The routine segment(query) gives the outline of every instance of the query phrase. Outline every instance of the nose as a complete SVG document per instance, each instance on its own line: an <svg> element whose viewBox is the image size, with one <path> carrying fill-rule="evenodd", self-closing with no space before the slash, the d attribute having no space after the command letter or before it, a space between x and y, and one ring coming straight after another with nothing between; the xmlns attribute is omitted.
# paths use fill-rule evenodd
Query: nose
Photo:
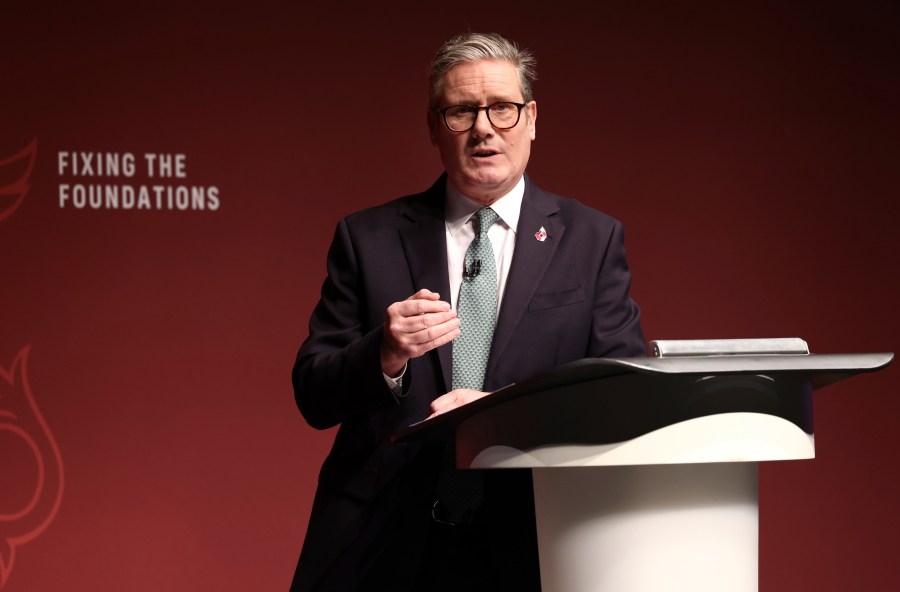
<svg viewBox="0 0 900 592"><path fill-rule="evenodd" d="M487 110L485 109L480 109L477 114L473 128L473 132L480 136L485 136L493 134L494 129L488 117Z"/></svg>

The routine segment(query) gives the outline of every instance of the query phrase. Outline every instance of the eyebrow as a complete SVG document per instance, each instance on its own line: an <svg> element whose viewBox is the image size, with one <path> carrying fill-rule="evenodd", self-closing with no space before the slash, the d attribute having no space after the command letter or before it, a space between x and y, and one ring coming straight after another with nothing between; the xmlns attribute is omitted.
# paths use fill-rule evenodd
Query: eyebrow
<svg viewBox="0 0 900 592"><path fill-rule="evenodd" d="M520 99L514 98L508 95L488 95L484 103L466 100L462 100L459 102L453 102L447 101L447 106L463 105L472 106L490 105L499 102L526 103L524 97Z"/></svg>

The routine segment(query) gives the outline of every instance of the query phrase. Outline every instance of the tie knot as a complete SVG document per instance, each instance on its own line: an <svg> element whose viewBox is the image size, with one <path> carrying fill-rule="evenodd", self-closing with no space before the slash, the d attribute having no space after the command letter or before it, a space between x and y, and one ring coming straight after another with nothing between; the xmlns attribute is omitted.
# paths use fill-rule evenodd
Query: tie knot
<svg viewBox="0 0 900 592"><path fill-rule="evenodd" d="M492 208L486 207L478 210L475 214L476 223L475 228L477 234L481 235L487 232L494 223L499 219L499 216Z"/></svg>

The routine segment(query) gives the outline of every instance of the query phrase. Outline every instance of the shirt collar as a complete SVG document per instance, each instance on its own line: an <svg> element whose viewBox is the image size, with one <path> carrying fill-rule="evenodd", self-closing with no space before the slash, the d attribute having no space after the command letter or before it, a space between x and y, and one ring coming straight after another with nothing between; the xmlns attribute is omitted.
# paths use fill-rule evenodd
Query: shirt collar
<svg viewBox="0 0 900 592"><path fill-rule="evenodd" d="M467 197L457 190L448 180L446 190L446 203L445 208L446 226L451 235L455 235L459 230L467 224L473 214L483 206ZM509 229L516 231L524 193L524 176L522 176L511 191L497 200L490 206Z"/></svg>

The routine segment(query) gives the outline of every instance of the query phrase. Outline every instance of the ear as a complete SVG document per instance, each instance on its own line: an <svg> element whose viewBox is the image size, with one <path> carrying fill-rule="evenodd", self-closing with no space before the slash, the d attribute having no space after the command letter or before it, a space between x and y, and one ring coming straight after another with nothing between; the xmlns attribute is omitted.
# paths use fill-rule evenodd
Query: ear
<svg viewBox="0 0 900 592"><path fill-rule="evenodd" d="M429 130L429 135L432 146L437 144L436 132L437 134L436 126L438 122L438 118L434 111L428 108L427 113L427 122Z"/></svg>
<svg viewBox="0 0 900 592"><path fill-rule="evenodd" d="M533 100L525 106L527 122L531 140L535 140L536 136L537 103Z"/></svg>

